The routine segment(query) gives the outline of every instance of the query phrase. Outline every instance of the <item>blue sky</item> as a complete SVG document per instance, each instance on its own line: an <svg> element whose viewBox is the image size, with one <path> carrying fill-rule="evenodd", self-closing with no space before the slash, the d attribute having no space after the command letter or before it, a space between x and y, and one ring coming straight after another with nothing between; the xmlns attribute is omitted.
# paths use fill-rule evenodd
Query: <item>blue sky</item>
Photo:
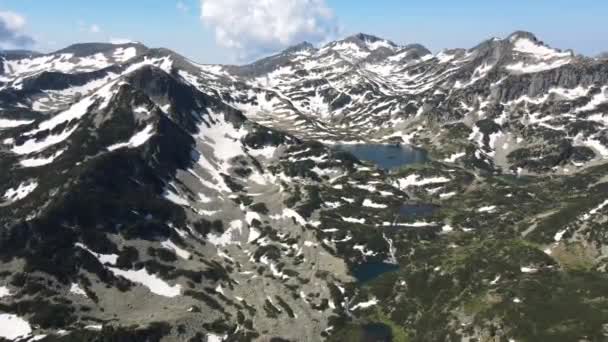
<svg viewBox="0 0 608 342"><path fill-rule="evenodd" d="M393 40L398 43L420 43L435 51L445 48L470 47L491 36L505 36L518 29L531 31L547 43L558 48L571 48L580 53L591 55L608 50L608 27L605 23L608 1L594 0L510 0L506 1L478 0L435 0L419 1L397 0L289 0L295 4L291 10L284 10L276 6L257 10L268 11L262 19L238 20L247 15L247 4L256 3L256 0L202 0L218 6L201 19L201 0L0 0L0 10L17 14L25 18L25 24L17 28L24 34L33 37L36 42L32 48L43 51L52 51L76 42L93 41L107 41L113 38L123 38L140 41L151 47L168 47L199 62L212 63L229 63L239 61L239 56L249 58L281 48L299 39L308 37L319 42L325 39L361 32L373 34ZM288 20L277 24L278 29L255 32L258 28L280 16L286 16ZM307 31L303 26L290 26L293 21L315 18L316 27ZM217 39L219 31L225 32L226 39ZM235 15L234 22L225 18L231 14ZM332 16L326 16L325 8L331 10ZM273 0L281 5L288 0ZM315 6L324 8L308 10ZM285 33L273 32L284 29Z"/></svg>

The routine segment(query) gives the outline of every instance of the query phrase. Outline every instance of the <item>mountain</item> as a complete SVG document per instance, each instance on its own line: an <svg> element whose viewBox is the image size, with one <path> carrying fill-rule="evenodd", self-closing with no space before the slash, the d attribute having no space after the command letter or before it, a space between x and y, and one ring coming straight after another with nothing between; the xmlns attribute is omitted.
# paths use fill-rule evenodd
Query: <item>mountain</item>
<svg viewBox="0 0 608 342"><path fill-rule="evenodd" d="M14 59L29 58L37 56L42 55L41 53L33 51L27 50L2 50L0 53L4 58L9 59Z"/></svg>
<svg viewBox="0 0 608 342"><path fill-rule="evenodd" d="M445 50L435 55L420 44L403 45L362 33L317 48L305 42L248 65L200 65L170 50L150 48L140 44L81 43L49 54L4 52L0 57L0 263L0 340L19 341L282 341L605 340L608 306L605 302L607 241L606 236L608 149L608 61L552 48L529 32L516 32L504 39L493 38L469 49ZM377 158L395 162L396 144L424 150L426 162L390 169L365 160ZM348 152L355 142L371 149L362 155Z"/></svg>
<svg viewBox="0 0 608 342"><path fill-rule="evenodd" d="M450 153L466 152L472 163L483 163L489 169L500 169L506 172L542 173L551 171L555 166L587 164L606 156L605 138L599 133L605 122L598 113L605 98L604 61L577 56L571 52L552 49L527 32L517 32L505 39L490 39L471 49L444 51L434 56L421 45L399 47L388 41L365 35L358 35L327 45L320 49L290 50L246 66L221 68L247 86L230 94L229 102L246 112L251 107L250 116L279 129L286 129L297 136L328 140L384 141L388 137L423 146L441 157L449 157ZM443 129L447 125L460 124L470 139L453 140L436 131L449 132ZM277 113L293 119L288 122L276 120ZM421 132L415 131L419 125L430 125ZM528 140L524 131L531 131L534 139ZM566 118L573 110L577 119ZM581 122L585 122L586 129L580 129ZM556 172L566 172L562 166Z"/></svg>

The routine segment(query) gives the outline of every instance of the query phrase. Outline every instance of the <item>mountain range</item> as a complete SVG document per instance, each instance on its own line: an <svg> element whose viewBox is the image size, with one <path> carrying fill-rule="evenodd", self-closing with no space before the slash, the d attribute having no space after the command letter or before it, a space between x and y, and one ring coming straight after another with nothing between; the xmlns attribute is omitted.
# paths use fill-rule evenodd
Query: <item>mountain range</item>
<svg viewBox="0 0 608 342"><path fill-rule="evenodd" d="M5 51L0 54L0 298L0 340L19 341L457 341L599 341L608 338L608 304L606 300L608 153L608 59L587 57L548 46L530 32L516 32L503 39L494 37L472 48L447 50L434 54L420 44L403 45L362 33L317 48L307 42L247 65L200 65L170 50L136 44L84 43L46 54L24 51ZM425 162L388 169L349 152L349 146L412 148L425 153Z"/></svg>

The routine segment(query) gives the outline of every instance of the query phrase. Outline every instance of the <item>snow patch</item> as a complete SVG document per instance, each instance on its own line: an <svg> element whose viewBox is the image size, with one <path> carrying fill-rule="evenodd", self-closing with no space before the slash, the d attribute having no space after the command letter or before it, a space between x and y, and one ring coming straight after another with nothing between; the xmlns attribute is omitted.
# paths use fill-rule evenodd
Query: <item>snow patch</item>
<svg viewBox="0 0 608 342"><path fill-rule="evenodd" d="M87 297L87 295L85 291L76 283L72 283L70 288L69 292L76 295Z"/></svg>
<svg viewBox="0 0 608 342"><path fill-rule="evenodd" d="M0 286L0 298L7 297L12 295L9 289L5 286Z"/></svg>
<svg viewBox="0 0 608 342"><path fill-rule="evenodd" d="M252 227L250 227L249 230L249 234L247 242L250 243L258 239L261 235L261 233L256 229Z"/></svg>
<svg viewBox="0 0 608 342"><path fill-rule="evenodd" d="M520 270L523 273L529 274L533 274L538 272L538 270L537 268L529 267L521 267Z"/></svg>
<svg viewBox="0 0 608 342"><path fill-rule="evenodd" d="M113 151L124 147L131 148L136 148L142 145L147 141L154 135L153 131L154 131L154 124L148 124L143 130L139 132L132 136L128 142L115 144L108 147L108 151Z"/></svg>
<svg viewBox="0 0 608 342"><path fill-rule="evenodd" d="M116 61L121 63L136 57L137 53L137 51L135 47L129 47L125 48L121 47L121 48L116 49L113 55L113 57Z"/></svg>
<svg viewBox="0 0 608 342"><path fill-rule="evenodd" d="M33 139L27 140L24 144L12 147L12 152L16 154L22 155L37 152L44 150L49 147L57 144L62 142L68 138L78 127L77 125L71 129L65 130L61 133L56 135L49 135L45 138L41 140Z"/></svg>
<svg viewBox="0 0 608 342"><path fill-rule="evenodd" d="M451 179L444 177L440 177L422 178L420 175L413 174L406 177L407 178L402 178L397 180L398 187L402 190L412 186L425 186L431 184L439 184L446 183L451 181Z"/></svg>
<svg viewBox="0 0 608 342"><path fill-rule="evenodd" d="M104 328L103 327L102 325L88 325L84 327L85 329L95 331L100 331Z"/></svg>
<svg viewBox="0 0 608 342"><path fill-rule="evenodd" d="M33 120L16 120L4 119L0 118L0 129L8 128L12 128L24 125L30 124L35 121Z"/></svg>
<svg viewBox="0 0 608 342"><path fill-rule="evenodd" d="M352 311L354 311L358 309L363 309L371 307L376 305L379 303L378 299L374 298L372 298L372 299L366 302L362 302L357 304L350 309Z"/></svg>
<svg viewBox="0 0 608 342"><path fill-rule="evenodd" d="M452 154L449 158L444 159L444 162L450 163L454 163L459 159L467 155L466 154L465 152L460 152L462 153L456 153Z"/></svg>
<svg viewBox="0 0 608 342"><path fill-rule="evenodd" d="M588 214L583 215L582 219L586 221L587 220L591 218L591 217L595 215L601 210L607 206L608 206L608 200L605 200L605 201L587 213Z"/></svg>
<svg viewBox="0 0 608 342"><path fill-rule="evenodd" d="M91 254L96 257L101 264L106 264L115 265L118 259L118 255L114 254L103 254L97 253L93 251L83 244L81 243L76 243L75 246L76 246L84 250L85 250Z"/></svg>
<svg viewBox="0 0 608 342"><path fill-rule="evenodd" d="M585 140L583 144L588 147L598 152L602 158L608 158L608 148L601 143L601 141L594 139L590 137Z"/></svg>
<svg viewBox="0 0 608 342"><path fill-rule="evenodd" d="M289 208L285 208L283 211L283 217L290 218L292 218L296 220L296 222L302 226L305 226L307 223L307 221L298 213L294 210Z"/></svg>
<svg viewBox="0 0 608 342"><path fill-rule="evenodd" d="M378 203L374 203L373 201L369 199L365 199L362 205L365 207L368 207L378 209L384 209L388 207L387 205Z"/></svg>
<svg viewBox="0 0 608 342"><path fill-rule="evenodd" d="M52 155L46 158L42 157L43 158L30 158L22 160L19 162L21 166L25 168L29 168L38 167L50 164L65 152L65 150L59 150Z"/></svg>
<svg viewBox="0 0 608 342"><path fill-rule="evenodd" d="M439 194L439 197L442 199L448 199L458 194L456 193L458 192L451 192L449 193L445 193Z"/></svg>
<svg viewBox="0 0 608 342"><path fill-rule="evenodd" d="M181 295L181 285L177 284L178 285L171 286L166 282L157 276L152 274L149 274L145 268L138 270L125 270L109 267L109 270L116 275L121 276L131 281L142 285L148 288L151 292L161 296L172 298Z"/></svg>
<svg viewBox="0 0 608 342"><path fill-rule="evenodd" d="M178 205L183 206L189 207L190 205L189 201L186 199L180 196L171 190L167 189L162 196L166 199Z"/></svg>
<svg viewBox="0 0 608 342"><path fill-rule="evenodd" d="M486 206L478 209L477 211L481 213L487 213L485 212L491 213L489 212L494 212L497 207L495 206Z"/></svg>
<svg viewBox="0 0 608 342"><path fill-rule="evenodd" d="M359 219L351 217L342 217L343 222L354 223L364 224L366 220L363 218Z"/></svg>
<svg viewBox="0 0 608 342"><path fill-rule="evenodd" d="M525 74L526 73L536 73L549 70L555 69L570 63L570 59L559 59L561 60L556 60L552 62L540 62L531 64L527 64L522 61L514 64L508 65L504 68L512 72L516 72Z"/></svg>
<svg viewBox="0 0 608 342"><path fill-rule="evenodd" d="M212 334L207 334L206 337L206 342L220 342L224 341L227 337L228 336L223 336Z"/></svg>
<svg viewBox="0 0 608 342"><path fill-rule="evenodd" d="M352 249L357 250L364 256L372 256L376 255L376 253L372 251L367 249L366 246L362 245L356 245L352 247L354 248Z"/></svg>
<svg viewBox="0 0 608 342"><path fill-rule="evenodd" d="M230 223L230 227L221 234L215 234L211 233L206 236L208 241L212 244L217 247L222 247L231 244L233 244L239 234L241 234L243 225L242 221L238 220L235 220Z"/></svg>
<svg viewBox="0 0 608 342"><path fill-rule="evenodd" d="M0 315L0 337L10 340L14 340L25 337L32 333L31 325L25 320L13 314L8 314L4 313Z"/></svg>
<svg viewBox="0 0 608 342"><path fill-rule="evenodd" d="M567 229L565 229L563 230L558 232L554 235L554 239L556 242L560 242L562 239L564 235L567 231Z"/></svg>
<svg viewBox="0 0 608 342"><path fill-rule="evenodd" d="M13 202L18 201L25 198L30 194L38 187L38 183L35 181L31 181L26 183L22 183L16 188L9 188L3 196L4 199Z"/></svg>
<svg viewBox="0 0 608 342"><path fill-rule="evenodd" d="M31 136L39 132L47 130L52 130L59 125L74 120L79 119L84 116L95 101L94 96L90 96L81 100L73 105L68 109L39 124L36 129L23 134L27 136Z"/></svg>
<svg viewBox="0 0 608 342"><path fill-rule="evenodd" d="M525 38L518 38L514 43L513 50L519 52L533 55L538 58L544 59L551 58L555 58L568 57L572 55L568 52L560 52L541 44L532 41L532 40Z"/></svg>
<svg viewBox="0 0 608 342"><path fill-rule="evenodd" d="M174 251L177 255L183 259L187 260L190 259L191 255L190 253L174 244L171 240L166 240L161 243L161 246L167 249Z"/></svg>

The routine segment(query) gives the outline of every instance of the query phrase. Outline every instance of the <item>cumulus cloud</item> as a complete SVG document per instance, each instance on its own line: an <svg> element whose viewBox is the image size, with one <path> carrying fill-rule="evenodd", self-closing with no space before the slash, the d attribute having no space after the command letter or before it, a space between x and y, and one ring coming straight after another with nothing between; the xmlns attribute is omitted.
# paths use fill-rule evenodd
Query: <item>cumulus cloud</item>
<svg viewBox="0 0 608 342"><path fill-rule="evenodd" d="M316 43L324 41L335 36L337 32L337 24L332 10L326 5L325 0L201 0L201 18L204 23L214 29L217 42L221 45L236 50L241 59L251 58L263 54L279 50L288 46L305 41Z"/></svg>
<svg viewBox="0 0 608 342"><path fill-rule="evenodd" d="M16 13L8 11L0 11L0 43L7 44L18 47L26 47L34 44L35 42L31 36L22 33L23 28L25 27L26 21L24 17Z"/></svg>

